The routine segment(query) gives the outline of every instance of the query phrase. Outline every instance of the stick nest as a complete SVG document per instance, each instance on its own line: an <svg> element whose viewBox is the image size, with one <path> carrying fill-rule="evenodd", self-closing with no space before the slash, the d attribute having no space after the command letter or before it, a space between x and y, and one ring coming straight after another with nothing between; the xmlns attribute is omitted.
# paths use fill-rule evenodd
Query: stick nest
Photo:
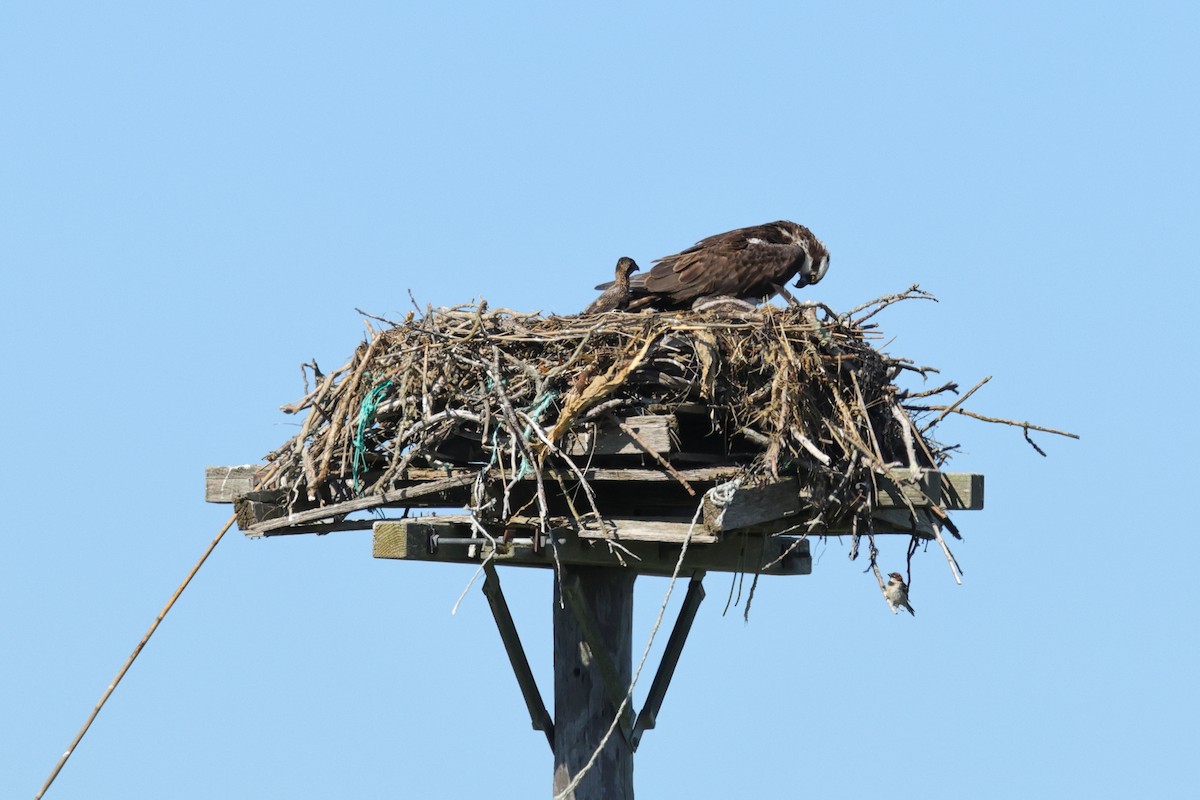
<svg viewBox="0 0 1200 800"><path fill-rule="evenodd" d="M817 516L853 513L872 477L907 467L940 467L950 451L916 429L913 412L948 407L912 406L912 398L957 389L953 383L913 396L893 383L901 372L937 372L885 354L871 345L881 336L868 321L890 302L930 296L914 287L840 315L819 304L765 306L752 314L662 313L547 316L489 309L485 303L424 311L398 324L372 317L367 336L347 363L328 375L311 363L315 384L300 401L283 409L290 413L308 412L299 433L269 457L261 488L287 489L292 497L324 503L383 493L415 467L470 467L511 478L552 465L562 474L585 475L563 446L569 437L617 417L684 410L705 420L708 462L739 466L746 481L796 475L818 505ZM669 470L696 454L667 457L653 452L654 464Z"/></svg>

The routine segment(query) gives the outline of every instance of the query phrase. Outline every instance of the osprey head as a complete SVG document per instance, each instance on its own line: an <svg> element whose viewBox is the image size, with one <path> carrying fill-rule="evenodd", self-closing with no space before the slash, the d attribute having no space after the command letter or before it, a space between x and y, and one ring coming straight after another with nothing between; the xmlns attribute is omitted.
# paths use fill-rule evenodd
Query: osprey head
<svg viewBox="0 0 1200 800"><path fill-rule="evenodd" d="M631 273L639 271L639 267L633 259L628 257L621 257L618 261L616 267L616 271L618 275L623 275L627 278Z"/></svg>
<svg viewBox="0 0 1200 800"><path fill-rule="evenodd" d="M800 242L804 248L806 255L800 267L798 280L794 285L798 288L818 283L828 271L830 260L830 254L821 241L810 235Z"/></svg>
<svg viewBox="0 0 1200 800"><path fill-rule="evenodd" d="M888 577L892 579L896 582L903 583L902 577L898 572L889 573Z"/></svg>

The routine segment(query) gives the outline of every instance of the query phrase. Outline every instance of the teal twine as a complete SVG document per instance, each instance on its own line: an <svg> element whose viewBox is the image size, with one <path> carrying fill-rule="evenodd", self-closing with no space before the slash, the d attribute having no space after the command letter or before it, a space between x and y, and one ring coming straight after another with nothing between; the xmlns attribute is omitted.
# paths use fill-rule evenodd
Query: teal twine
<svg viewBox="0 0 1200 800"><path fill-rule="evenodd" d="M540 421L540 417L554 400L558 398L559 394L556 390L551 389L541 396L542 397L527 410L523 409L534 421ZM530 471L531 466L526 458L523 455L516 479L521 479ZM532 431L532 426L527 426L523 432L523 438L527 439Z"/></svg>
<svg viewBox="0 0 1200 800"><path fill-rule="evenodd" d="M354 492L356 496L360 493L359 481L359 475L366 471L366 461L365 456L366 448L365 435L372 425L379 405L393 385L391 379L385 379L371 388L361 402L357 417L355 436L353 442L354 449L352 475Z"/></svg>

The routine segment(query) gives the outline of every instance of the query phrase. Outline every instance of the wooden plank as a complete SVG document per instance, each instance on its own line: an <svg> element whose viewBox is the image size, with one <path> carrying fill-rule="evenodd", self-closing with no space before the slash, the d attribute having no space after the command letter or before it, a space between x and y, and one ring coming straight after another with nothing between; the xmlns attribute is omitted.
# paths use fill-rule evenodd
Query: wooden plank
<svg viewBox="0 0 1200 800"><path fill-rule="evenodd" d="M943 502L943 508L947 510L982 510L984 506L984 474L974 473L940 472L941 482L941 498Z"/></svg>
<svg viewBox="0 0 1200 800"><path fill-rule="evenodd" d="M377 518L361 518L336 521L331 520L299 525L291 525L287 527L274 530L266 534L256 534L252 531L247 531L246 536L250 538L285 536L308 534L324 535L331 533L370 530Z"/></svg>
<svg viewBox="0 0 1200 800"><path fill-rule="evenodd" d="M692 526L691 521L680 518L606 518L603 528L590 519L584 521L584 528L578 528L574 520L563 517L550 517L550 526L566 535L573 534L582 540L601 543L610 540L620 543L641 542L680 545L690 536L691 544L706 545L717 543L723 536L744 534L765 535L777 534L801 524L801 520L790 518L757 523L730 531L712 532L702 524ZM877 533L912 533L932 537L932 529L926 516L919 517L917 527L913 527L909 512L905 510L877 510L874 515ZM485 525L499 540L507 532L522 538L531 537L539 524L538 517L516 516L503 525L489 523ZM459 532L445 536L468 537L473 535L470 515L440 514L416 519L435 520L444 525L455 527ZM849 532L849 527L834 527L827 535L840 536ZM362 520L370 525L378 520ZM799 536L802 530L795 530L792 535Z"/></svg>
<svg viewBox="0 0 1200 800"><path fill-rule="evenodd" d="M419 522L382 523L378 522L373 524L373 557L403 560L475 562L479 559L466 557L460 558L448 558L454 551L449 551L439 559L431 548L430 537L435 534L449 536L459 533L470 533L469 529L463 532L462 527L438 523L438 518L419 518Z"/></svg>
<svg viewBox="0 0 1200 800"><path fill-rule="evenodd" d="M613 539L623 542L630 541L649 541L680 544L687 539L690 531L692 544L710 544L716 542L718 537L699 523L693 529L690 523L681 522L677 519L612 518L605 520L605 526L601 527L590 519L586 521L584 527L576 532L579 537L590 540Z"/></svg>
<svg viewBox="0 0 1200 800"><path fill-rule="evenodd" d="M236 498L253 490L254 486L249 476L264 465L249 465L238 467L206 467L206 502L219 503L233 503ZM588 481L594 483L622 483L628 481L644 482L653 485L678 483L676 478L659 469L632 468L595 468L583 470ZM407 489L428 482L452 478L466 478L461 486L468 487L478 474L476 469L461 468L447 469L411 468L395 484L395 489ZM737 465L678 470L680 474L691 483L703 488L735 477L742 471ZM522 479L524 483L534 483L536 478L531 472ZM574 479L564 468L561 472L569 481ZM426 507L419 502L413 502L411 507ZM420 495L409 495L410 499L418 500ZM447 507L443 505L430 507Z"/></svg>
<svg viewBox="0 0 1200 800"><path fill-rule="evenodd" d="M234 466L208 466L205 471L205 501L211 503L232 503L238 497L255 489L254 478L263 465L249 464Z"/></svg>
<svg viewBox="0 0 1200 800"><path fill-rule="evenodd" d="M647 451L625 431L614 425L595 423L591 430L569 435L564 449L570 456L595 455L643 455ZM621 419L647 446L664 457L674 450L677 437L677 423L674 415L644 415Z"/></svg>
<svg viewBox="0 0 1200 800"><path fill-rule="evenodd" d="M977 473L938 473L926 472L925 482L931 474L940 476L940 488L934 490L936 498L941 497L944 510L979 510L983 509L984 475ZM207 467L206 472L206 502L232 503L235 497L252 490L248 477L262 465L248 465L236 467ZM627 482L653 484L676 484L676 478L659 469L627 468L596 468L583 470L590 483ZM475 478L477 470L463 468L447 469L413 468L406 472L406 478L395 483L398 489L405 489L424 482L459 477ZM741 467L729 465L678 470L689 483L702 485L722 482L738 477L743 471ZM888 480L880 478L881 495L878 501L880 507L907 507L901 498L907 496L916 506L925 502L915 485L909 485L901 492ZM536 480L531 473L522 479L528 482Z"/></svg>
<svg viewBox="0 0 1200 800"><path fill-rule="evenodd" d="M703 502L704 510L703 516L705 525L710 531L719 532L740 529L759 524L800 515L802 498L797 480L791 478L786 480L762 486L736 489L728 503L721 505L717 504L712 497L706 495Z"/></svg>
<svg viewBox="0 0 1200 800"><path fill-rule="evenodd" d="M606 467L585 469L584 474L591 482L616 482L635 481L653 483L677 483L677 479L659 470L636 467ZM253 489L246 477L236 471L261 469L263 465L250 465L242 467L206 467L206 479L211 483L219 483L227 470L235 472L228 477L228 489L223 492L206 492L206 501L216 503L232 503L234 498ZM431 481L454 477L468 476L474 479L479 471L469 468L414 468L405 471L404 477L396 481L396 487L401 488ZM728 480L741 474L743 468L733 465L678 470L685 478L694 483L710 483ZM522 479L528 482L534 481L535 477L531 472Z"/></svg>
<svg viewBox="0 0 1200 800"><path fill-rule="evenodd" d="M362 511L392 503L400 503L424 495L437 495L446 491L467 486L475 479L470 475L460 475L383 493L292 514L253 525L248 532L257 535L268 535L293 525L310 523L336 516Z"/></svg>
<svg viewBox="0 0 1200 800"><path fill-rule="evenodd" d="M636 468L595 468L583 471L589 482L615 482L678 483L677 478L660 470ZM694 484L717 483L732 479L743 472L742 467L732 466L720 466L677 470L685 479Z"/></svg>
<svg viewBox="0 0 1200 800"><path fill-rule="evenodd" d="M894 481L880 475L877 479L879 489L876 501L876 507L907 508L908 502L917 507L927 506L932 502L941 505L944 510L982 510L984 475L976 473L944 473L925 469L915 481ZM897 474L902 474L904 470L897 470Z"/></svg>
<svg viewBox="0 0 1200 800"><path fill-rule="evenodd" d="M445 544L431 552L430 537L435 535L443 539L463 539L472 537L473 527L462 519L429 516L402 520L378 521L374 523L373 557L402 560L476 564L489 557L499 564L545 568L555 568L554 554L548 545L535 552L528 546L499 544L495 548L483 538L473 547ZM729 535L711 544L690 544L681 567L686 571L755 572L759 566L780 559L762 572L769 575L805 575L811 573L812 565L808 541L800 541L793 552L787 553L796 541L795 537L753 534ZM669 542L623 541L618 549L601 540L586 540L574 535L572 530L560 527L552 530L556 542L559 561L563 564L587 566L622 567L623 563L640 574L669 575L676 568L681 546ZM497 539L501 539L504 530L496 528Z"/></svg>
<svg viewBox="0 0 1200 800"><path fill-rule="evenodd" d="M912 535L925 539L934 539L934 531L927 512L919 509L915 524L911 514L907 509L877 509L872 516L877 533L890 533Z"/></svg>
<svg viewBox="0 0 1200 800"><path fill-rule="evenodd" d="M704 501L704 518L706 527L715 532L735 530L793 518L799 519L808 495L800 489L795 477L764 485L737 489L726 504L720 505L707 496ZM975 510L983 508L983 475L975 473L940 473L926 470L916 481L898 483L882 476L878 477L879 492L876 498L877 509L907 510L909 502L916 508L927 507L931 501L941 503L945 510Z"/></svg>
<svg viewBox="0 0 1200 800"><path fill-rule="evenodd" d="M584 521L584 528L579 528L574 520L564 517L550 517L550 525L556 530L573 533L583 539L595 541L612 540L623 542L635 541L680 544L687 540L690 531L692 544L713 544L719 538L699 523L693 527L690 522L677 518L605 518L603 527L590 518ZM531 536L540 525L539 517L522 515L510 518L504 525L487 525L496 528L495 534L499 539L506 531L513 532L518 536ZM466 530L471 530L471 516L458 514L440 515L424 518L461 526Z"/></svg>
<svg viewBox="0 0 1200 800"><path fill-rule="evenodd" d="M287 513L285 503L287 493L279 489L264 492L252 491L238 496L234 501L234 506L238 528L243 531L250 531L257 525L273 520L284 518Z"/></svg>
<svg viewBox="0 0 1200 800"><path fill-rule="evenodd" d="M281 502L283 491L247 492L257 468L251 465L236 467L209 467L206 473L206 498L213 502L227 502L230 496L237 498L239 527L251 535L278 535L358 511L379 507L440 508L463 507L469 500L469 490L478 473L471 469L436 470L415 468L387 492L327 506L300 508L288 516ZM690 515L697 500L684 494L676 478L658 469L626 468L593 468L584 473L602 501L602 506L618 515L652 523L656 518ZM791 477L775 483L738 489L729 502L721 506L706 498L703 518L706 531L693 541L708 542L707 535L751 528L756 532L777 532L800 522L807 498L799 491L797 478ZM880 477L876 508L880 511L891 509L907 512L909 502L916 508L927 506L932 498L947 510L975 510L983 508L984 476L977 473L940 473L926 470L917 480L896 482ZM741 471L736 465L680 470L681 475L700 492L738 476ZM682 535L672 527L655 532L653 524L637 524L616 533L621 540L682 541ZM522 480L522 489L513 495L520 504L532 498L534 478L531 474ZM567 509L555 491L551 493L551 514L567 514ZM898 517L883 517L880 532L887 532ZM605 537L598 529L579 532L584 539ZM911 531L911 525L904 523L903 531ZM566 473L569 485L575 481Z"/></svg>

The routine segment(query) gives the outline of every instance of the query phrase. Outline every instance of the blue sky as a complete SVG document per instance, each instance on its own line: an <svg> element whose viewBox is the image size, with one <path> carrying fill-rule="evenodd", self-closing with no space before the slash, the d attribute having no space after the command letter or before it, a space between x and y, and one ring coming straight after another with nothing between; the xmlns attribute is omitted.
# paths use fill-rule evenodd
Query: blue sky
<svg viewBox="0 0 1200 800"><path fill-rule="evenodd" d="M481 4L61 3L8 3L0 13L0 350L6 370L0 474L0 796L32 796L149 623L229 512L203 503L203 466L254 462L296 431L277 407L301 396L300 362L340 363L363 334L357 309L400 315L416 300L443 306L485 297L495 307L575 313L622 254L647 262L721 230L787 217L811 226L833 252L831 273L810 295L842 310L918 282L941 300L893 308L881 318L890 351L936 367L965 386L996 376L970 403L978 411L1074 430L1080 442L1041 437L1045 460L1011 430L951 420L944 435L965 445L953 467L987 474L987 510L960 515L962 588L933 550L914 560L913 618L893 617L842 541L815 546L812 577L764 579L749 623L721 612L729 580L715 574L658 723L639 749L635 779L640 796L1007 797L1182 797L1193 792L1199 660L1186 541L1194 454L1194 236L1200 214L1198 10L1186 3L834 4ZM130 672L47 797L547 797L552 765L542 735L532 730L481 594L449 614L471 568L373 561L366 533L254 541L228 536ZM504 585L544 692L550 691L550 576L506 571ZM635 650L646 637L666 583L644 578L638 585Z"/></svg>

